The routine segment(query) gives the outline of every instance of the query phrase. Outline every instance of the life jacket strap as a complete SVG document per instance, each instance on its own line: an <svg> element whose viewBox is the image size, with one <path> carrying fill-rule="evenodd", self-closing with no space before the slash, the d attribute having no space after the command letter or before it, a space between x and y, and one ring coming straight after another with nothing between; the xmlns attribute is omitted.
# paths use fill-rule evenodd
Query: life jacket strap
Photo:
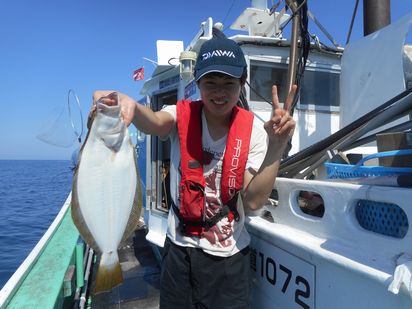
<svg viewBox="0 0 412 309"><path fill-rule="evenodd" d="M179 226L183 235L187 226L191 226L202 227L208 230L215 225L222 219L226 217L229 217L231 212L235 221L238 221L240 217L236 206L236 202L231 204L222 206L218 213L216 213L213 217L200 221L196 221L186 220L181 217L179 208L175 204L173 201L171 202L172 208L179 220ZM237 199L233 198L230 202Z"/></svg>

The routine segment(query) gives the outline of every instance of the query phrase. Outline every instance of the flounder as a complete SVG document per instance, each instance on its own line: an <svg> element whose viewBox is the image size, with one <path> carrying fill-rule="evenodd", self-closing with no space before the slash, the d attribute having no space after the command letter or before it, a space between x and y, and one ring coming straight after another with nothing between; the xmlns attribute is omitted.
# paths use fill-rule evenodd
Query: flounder
<svg viewBox="0 0 412 309"><path fill-rule="evenodd" d="M111 99L115 98L116 105L112 106L106 105L102 99L98 101L91 118L91 125L85 141L80 152L78 162L73 179L72 194L72 218L82 237L100 256L100 262L97 273L94 292L96 293L110 290L123 281L121 269L117 250L122 241L126 239L135 229L139 220L142 206L142 194L135 150L131 142L129 132L122 119L118 102L118 96L115 92L107 96Z"/></svg>

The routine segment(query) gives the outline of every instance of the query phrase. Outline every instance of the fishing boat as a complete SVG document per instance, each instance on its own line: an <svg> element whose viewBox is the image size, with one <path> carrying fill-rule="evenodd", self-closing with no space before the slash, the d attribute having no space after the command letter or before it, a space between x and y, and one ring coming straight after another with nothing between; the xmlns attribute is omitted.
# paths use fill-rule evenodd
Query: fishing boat
<svg viewBox="0 0 412 309"><path fill-rule="evenodd" d="M329 47L305 36L305 19L312 13L302 11L306 3L287 1L292 15L266 6L268 1L252 1L252 5L235 20L231 28L240 32L232 37L243 49L248 66L248 79L243 95L248 107L262 123L271 117L270 88L274 82L279 86L281 99L294 81L298 80L299 96L294 105L293 115L297 123L297 128L270 197L263 209L247 214L246 225L251 237L252 308L412 308L412 232L408 229L412 213L410 203L412 199L411 128L410 112L412 108L412 47L405 44L405 37L412 25L412 13L350 44L344 49L338 46ZM115 306L129 308L158 308L159 261L165 237L170 200L169 183L170 143L153 136L139 134L138 161L144 188L144 215L138 230L120 250L125 282L109 293L91 296L95 258L93 251L82 242L70 216L70 196L45 235L0 292L0 308L106 307ZM209 18L203 22L193 40L185 47L181 41L157 41L158 64L151 77L143 85L141 102L156 110L182 99L198 99L199 92L193 79L193 65L201 45L212 37L221 35L222 25ZM282 30L292 20L291 39L283 38ZM171 64L171 59L180 59L179 63Z"/></svg>

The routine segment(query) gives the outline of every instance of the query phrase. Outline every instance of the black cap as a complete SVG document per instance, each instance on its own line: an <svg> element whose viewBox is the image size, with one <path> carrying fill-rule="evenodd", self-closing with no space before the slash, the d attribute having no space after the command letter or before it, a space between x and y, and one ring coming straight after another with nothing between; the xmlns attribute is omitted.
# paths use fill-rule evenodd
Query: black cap
<svg viewBox="0 0 412 309"><path fill-rule="evenodd" d="M204 43L201 47L198 55L195 67L195 80L197 81L206 74L213 72L217 72L229 75L236 78L240 78L243 74L247 66L243 52L237 43L231 39L223 38L212 38Z"/></svg>

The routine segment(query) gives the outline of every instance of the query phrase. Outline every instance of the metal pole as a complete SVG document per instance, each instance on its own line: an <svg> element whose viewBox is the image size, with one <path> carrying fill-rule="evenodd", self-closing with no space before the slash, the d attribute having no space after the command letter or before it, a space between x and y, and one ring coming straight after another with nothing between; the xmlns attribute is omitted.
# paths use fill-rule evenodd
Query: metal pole
<svg viewBox="0 0 412 309"><path fill-rule="evenodd" d="M84 244L80 237L76 245L76 283L77 287L83 287L84 283L84 267L83 265L84 261L83 257L84 253Z"/></svg>
<svg viewBox="0 0 412 309"><path fill-rule="evenodd" d="M299 34L299 24L300 16L298 12L296 11L298 6L297 7L296 1L287 0L287 4L291 9L294 15L292 19L292 25L291 42L289 56L289 64L288 69L287 78L286 97L290 90L291 90L292 86L295 82L296 76L296 65L297 53ZM284 101L287 100L285 96Z"/></svg>
<svg viewBox="0 0 412 309"><path fill-rule="evenodd" d="M83 290L80 297L80 301L79 308L82 309L85 307L87 300L86 295L87 297L87 291L89 278L92 265L92 262L94 254L93 248L92 250L90 247L87 262L87 264L85 274L85 286L84 284Z"/></svg>
<svg viewBox="0 0 412 309"><path fill-rule="evenodd" d="M353 26L355 19L356 15L359 2L359 0L356 0L355 6L352 16L350 25L347 37L346 44L344 45L348 45L349 41L350 41L350 37L352 32Z"/></svg>
<svg viewBox="0 0 412 309"><path fill-rule="evenodd" d="M364 37L382 28L387 25L391 23L390 12L390 0L363 0L364 30Z"/></svg>

